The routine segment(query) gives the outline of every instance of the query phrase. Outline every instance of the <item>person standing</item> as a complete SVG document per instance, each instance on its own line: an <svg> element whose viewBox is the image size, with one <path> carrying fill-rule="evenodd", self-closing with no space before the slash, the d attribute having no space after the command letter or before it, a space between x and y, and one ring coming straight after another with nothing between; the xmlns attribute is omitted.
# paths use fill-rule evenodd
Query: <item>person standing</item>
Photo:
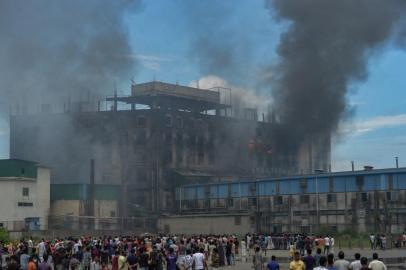
<svg viewBox="0 0 406 270"><path fill-rule="evenodd" d="M214 248L211 256L211 269L213 270L217 270L220 266L220 261L219 257L218 250L217 248Z"/></svg>
<svg viewBox="0 0 406 270"><path fill-rule="evenodd" d="M27 268L29 270L37 270L37 268L36 264L34 260L34 256L31 256L29 259L28 265ZM7 264L7 269L13 269L13 267L11 267L8 265Z"/></svg>
<svg viewBox="0 0 406 270"><path fill-rule="evenodd" d="M375 236L372 232L369 237L370 242L371 250L374 250L375 248L375 239L376 241Z"/></svg>
<svg viewBox="0 0 406 270"><path fill-rule="evenodd" d="M368 266L368 259L366 257L362 257L360 261L361 263L361 270L371 270Z"/></svg>
<svg viewBox="0 0 406 270"><path fill-rule="evenodd" d="M324 239L324 255L328 255L330 252L330 240L329 236L326 236Z"/></svg>
<svg viewBox="0 0 406 270"><path fill-rule="evenodd" d="M39 243L37 247L38 251L38 255L41 263L44 259L43 258L44 254L46 254L46 246L45 241L43 238L40 243Z"/></svg>
<svg viewBox="0 0 406 270"><path fill-rule="evenodd" d="M263 270L263 266L264 260L262 255L260 251L260 247L258 245L255 249L255 252L253 258L253 266L255 270Z"/></svg>
<svg viewBox="0 0 406 270"><path fill-rule="evenodd" d="M303 258L303 260L305 264L305 269L308 270L312 270L315 266L316 268L316 263L315 258L311 255L312 251L313 250L309 249L307 251L307 256Z"/></svg>
<svg viewBox="0 0 406 270"><path fill-rule="evenodd" d="M333 253L334 255L334 251L335 241L333 236L331 236L330 239L330 253Z"/></svg>
<svg viewBox="0 0 406 270"><path fill-rule="evenodd" d="M192 256L193 260L192 266L193 264L193 269L198 270L202 270L207 268L207 265L205 257L203 251L204 253L204 249L202 248Z"/></svg>
<svg viewBox="0 0 406 270"><path fill-rule="evenodd" d="M320 265L314 268L314 270L327 270L326 266L327 260L325 256L321 256L319 261Z"/></svg>
<svg viewBox="0 0 406 270"><path fill-rule="evenodd" d="M246 262L247 260L247 256L246 243L243 239L241 242L241 258L243 262Z"/></svg>
<svg viewBox="0 0 406 270"><path fill-rule="evenodd" d="M354 261L350 263L349 268L351 270L360 270L362 268L361 261L360 262L361 255L359 253L355 253L355 259Z"/></svg>
<svg viewBox="0 0 406 270"><path fill-rule="evenodd" d="M280 270L280 268L279 264L276 260L276 258L273 254L271 257L271 259L268 263L267 266L267 270Z"/></svg>
<svg viewBox="0 0 406 270"><path fill-rule="evenodd" d="M89 270L90 268L92 258L91 255L90 247L86 247L85 250L85 252L83 254L83 261L82 259L83 269L85 270Z"/></svg>
<svg viewBox="0 0 406 270"><path fill-rule="evenodd" d="M314 255L315 261L315 266L320 266L320 259L322 256L321 251L322 253L321 248L317 248L315 256Z"/></svg>
<svg viewBox="0 0 406 270"><path fill-rule="evenodd" d="M51 264L48 263L48 255L46 254L44 254L43 258L44 258L43 262L41 262L38 266L38 270L52 270Z"/></svg>
<svg viewBox="0 0 406 270"><path fill-rule="evenodd" d="M290 262L289 267L290 270L305 270L305 265L303 261L301 260L300 259L300 253L297 251L295 251L293 257L293 261Z"/></svg>
<svg viewBox="0 0 406 270"><path fill-rule="evenodd" d="M381 236L381 249L384 250L386 249L386 237L383 233Z"/></svg>
<svg viewBox="0 0 406 270"><path fill-rule="evenodd" d="M127 258L126 258L124 250L121 250L119 254L120 254L118 258L118 270L126 270L128 269Z"/></svg>
<svg viewBox="0 0 406 270"><path fill-rule="evenodd" d="M135 250L131 248L129 256L127 258L127 262L129 266L129 270L137 270L137 266L138 262L137 258L135 254Z"/></svg>
<svg viewBox="0 0 406 270"><path fill-rule="evenodd" d="M326 268L330 270L336 270L335 266L334 265L334 254L332 254L330 253L327 257L327 264Z"/></svg>
<svg viewBox="0 0 406 270"><path fill-rule="evenodd" d="M337 259L334 263L334 267L338 270L348 270L350 265L349 261L345 260L345 255L343 251L340 251L338 254L338 261Z"/></svg>
<svg viewBox="0 0 406 270"><path fill-rule="evenodd" d="M100 258L99 256L95 256L93 261L92 261L90 266L90 270L101 270L102 266L101 268Z"/></svg>
<svg viewBox="0 0 406 270"><path fill-rule="evenodd" d="M373 260L370 262L368 267L372 270L387 270L387 268L385 264L381 261L378 259L378 255L377 253L373 253Z"/></svg>
<svg viewBox="0 0 406 270"><path fill-rule="evenodd" d="M231 266L232 262L231 264L231 250L232 246L231 241L228 241L226 245L226 255L227 265L230 266Z"/></svg>
<svg viewBox="0 0 406 270"><path fill-rule="evenodd" d="M139 262L140 270L148 270L149 255L144 247L143 246L140 250L141 256L140 254Z"/></svg>
<svg viewBox="0 0 406 270"><path fill-rule="evenodd" d="M169 249L169 253L166 258L167 266L167 270L176 270L176 265L177 257L173 248L171 246Z"/></svg>

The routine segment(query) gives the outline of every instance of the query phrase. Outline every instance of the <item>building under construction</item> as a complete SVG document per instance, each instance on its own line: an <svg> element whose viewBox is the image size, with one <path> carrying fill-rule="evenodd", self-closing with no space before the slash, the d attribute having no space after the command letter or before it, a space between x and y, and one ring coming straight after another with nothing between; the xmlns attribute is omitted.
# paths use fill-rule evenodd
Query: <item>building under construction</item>
<svg viewBox="0 0 406 270"><path fill-rule="evenodd" d="M176 211L175 188L181 185L197 183L209 183L251 177L280 176L313 172L316 169L328 170L330 162L330 135L318 136L303 144L296 155L287 155L278 149L278 143L274 139L278 123L265 113L259 117L255 108L237 108L233 107L230 101L232 93L230 89L214 89L206 90L154 81L146 83L131 85L131 96L120 96L116 94L106 99L106 110L100 103L88 104L76 104L66 103L61 111L51 110L51 105L45 105L36 113L12 112L10 123L10 154L12 158L38 161L52 169L51 183L57 184L121 185L119 211L116 215L124 218L142 214L150 216L156 216ZM91 206L86 214L92 216Z"/></svg>

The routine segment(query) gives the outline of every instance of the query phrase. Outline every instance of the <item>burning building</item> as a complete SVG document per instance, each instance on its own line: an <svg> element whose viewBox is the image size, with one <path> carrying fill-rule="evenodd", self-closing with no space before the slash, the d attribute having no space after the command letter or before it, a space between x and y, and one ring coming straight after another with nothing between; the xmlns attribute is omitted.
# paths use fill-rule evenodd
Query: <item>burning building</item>
<svg viewBox="0 0 406 270"><path fill-rule="evenodd" d="M150 217L172 212L175 208L175 187L186 184L219 182L250 177L280 176L312 172L316 169L328 170L330 162L330 134L311 137L293 154L285 154L278 145L277 137L278 123L264 114L260 122L255 109L238 109L239 113L235 115L233 105L225 102L224 95L232 95L232 91L221 89L211 89L207 90L154 81L145 83L132 85L130 96L113 96L106 98L106 102L111 106L107 109L102 109L101 103L87 104L64 104L62 112L51 111L50 106L43 106L39 113L12 113L10 121L10 154L12 158L35 160L50 167L53 171L51 179L53 184L67 184L71 183L120 185L120 204L118 216L125 218L143 214Z"/></svg>

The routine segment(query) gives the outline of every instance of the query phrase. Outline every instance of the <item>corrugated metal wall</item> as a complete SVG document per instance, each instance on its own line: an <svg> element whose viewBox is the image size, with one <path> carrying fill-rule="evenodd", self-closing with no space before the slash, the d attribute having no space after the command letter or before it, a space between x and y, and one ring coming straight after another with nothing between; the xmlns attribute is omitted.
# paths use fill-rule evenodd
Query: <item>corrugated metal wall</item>
<svg viewBox="0 0 406 270"><path fill-rule="evenodd" d="M51 184L51 200L87 200L89 197L89 184ZM95 193L95 200L119 200L121 196L120 195L120 186L116 185L95 185L94 191Z"/></svg>
<svg viewBox="0 0 406 270"><path fill-rule="evenodd" d="M4 160L0 160L0 177L17 177L36 178L37 176L37 167L36 163L28 161L13 159L8 159Z"/></svg>

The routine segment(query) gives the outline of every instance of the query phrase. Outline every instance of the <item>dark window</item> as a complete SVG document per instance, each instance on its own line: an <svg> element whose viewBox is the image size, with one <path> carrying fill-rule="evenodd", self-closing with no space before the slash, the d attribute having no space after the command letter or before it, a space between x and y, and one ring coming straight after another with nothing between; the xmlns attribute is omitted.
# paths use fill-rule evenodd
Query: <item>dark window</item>
<svg viewBox="0 0 406 270"><path fill-rule="evenodd" d="M210 165L213 165L215 162L215 154L214 149L210 149L208 155L208 161Z"/></svg>
<svg viewBox="0 0 406 270"><path fill-rule="evenodd" d="M146 118L144 117L138 117L137 120L137 127L141 128L145 128L146 126Z"/></svg>
<svg viewBox="0 0 406 270"><path fill-rule="evenodd" d="M283 203L283 197L281 196L275 196L274 199L274 204L277 205L282 205Z"/></svg>
<svg viewBox="0 0 406 270"><path fill-rule="evenodd" d="M204 163L204 153L205 152L201 151L199 152L198 153L198 164L200 165Z"/></svg>
<svg viewBox="0 0 406 270"><path fill-rule="evenodd" d="M139 145L145 144L146 142L146 132L143 130L138 130L136 133L136 143Z"/></svg>
<svg viewBox="0 0 406 270"><path fill-rule="evenodd" d="M170 115L166 115L165 118L165 125L168 127L172 127L172 116Z"/></svg>
<svg viewBox="0 0 406 270"><path fill-rule="evenodd" d="M25 173L25 168L21 168L21 174L24 175Z"/></svg>
<svg viewBox="0 0 406 270"><path fill-rule="evenodd" d="M234 199L233 198L229 198L227 201L228 207L233 207L234 205Z"/></svg>
<svg viewBox="0 0 406 270"><path fill-rule="evenodd" d="M183 128L183 118L178 116L176 119L176 124L178 128Z"/></svg>
<svg viewBox="0 0 406 270"><path fill-rule="evenodd" d="M249 205L255 207L257 206L257 198L249 198Z"/></svg>
<svg viewBox="0 0 406 270"><path fill-rule="evenodd" d="M27 187L23 187L22 191L22 195L25 196L27 196L28 198L29 194L29 188Z"/></svg>
<svg viewBox="0 0 406 270"><path fill-rule="evenodd" d="M365 193L361 193L361 201L365 202L368 201L368 194L364 192Z"/></svg>
<svg viewBox="0 0 406 270"><path fill-rule="evenodd" d="M250 223L251 225L255 224L255 217L254 216L250 216Z"/></svg>
<svg viewBox="0 0 406 270"><path fill-rule="evenodd" d="M364 183L364 179L363 176L357 176L356 179L356 183L358 190L363 190Z"/></svg>
<svg viewBox="0 0 406 270"><path fill-rule="evenodd" d="M337 199L336 194L327 194L327 201L328 203L332 203L336 202Z"/></svg>
<svg viewBox="0 0 406 270"><path fill-rule="evenodd" d="M172 163L172 152L169 148L167 151L165 151L164 159L165 163Z"/></svg>
<svg viewBox="0 0 406 270"><path fill-rule="evenodd" d="M182 148L178 148L176 153L177 161L178 163L182 163L183 161L183 150Z"/></svg>
<svg viewBox="0 0 406 270"><path fill-rule="evenodd" d="M386 192L386 197L387 201L395 201L396 199L396 193L394 192Z"/></svg>
<svg viewBox="0 0 406 270"><path fill-rule="evenodd" d="M170 142L172 141L172 134L169 130L169 132L165 132L164 135L164 140L169 143Z"/></svg>
<svg viewBox="0 0 406 270"><path fill-rule="evenodd" d="M303 192L307 192L307 181L306 179L302 179L301 181L300 179L300 187L302 191Z"/></svg>
<svg viewBox="0 0 406 270"><path fill-rule="evenodd" d="M116 216L116 212L114 211L110 211L110 215L111 217L115 217Z"/></svg>
<svg viewBox="0 0 406 270"><path fill-rule="evenodd" d="M176 139L177 143L182 143L183 139L183 134L181 133L177 133L176 135Z"/></svg>
<svg viewBox="0 0 406 270"><path fill-rule="evenodd" d="M234 219L234 224L237 225L241 225L241 216L235 216Z"/></svg>
<svg viewBox="0 0 406 270"><path fill-rule="evenodd" d="M4 228L4 223L0 223L0 228Z"/></svg>
<svg viewBox="0 0 406 270"><path fill-rule="evenodd" d="M33 205L33 203L31 202L18 202L18 206L21 207L32 207Z"/></svg>
<svg viewBox="0 0 406 270"><path fill-rule="evenodd" d="M303 204L308 204L309 202L309 195L301 195L300 198L300 203Z"/></svg>
<svg viewBox="0 0 406 270"><path fill-rule="evenodd" d="M251 183L249 187L250 194L251 196L255 196L256 194L256 183Z"/></svg>
<svg viewBox="0 0 406 270"><path fill-rule="evenodd" d="M329 192L333 192L334 190L334 185L333 178L330 177L329 180Z"/></svg>

